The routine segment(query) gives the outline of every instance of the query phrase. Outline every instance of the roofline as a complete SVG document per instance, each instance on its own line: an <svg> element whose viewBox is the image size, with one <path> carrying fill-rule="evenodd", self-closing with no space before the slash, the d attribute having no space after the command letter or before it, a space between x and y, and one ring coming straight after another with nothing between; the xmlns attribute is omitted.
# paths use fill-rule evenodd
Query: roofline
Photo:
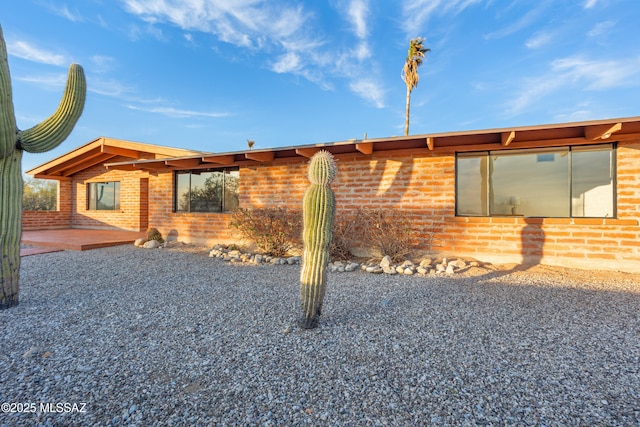
<svg viewBox="0 0 640 427"><path fill-rule="evenodd" d="M636 139L640 139L640 116L632 117L595 120L576 122L449 132L365 139L351 139L343 141L303 145L192 155L159 160L138 160L123 162L105 163L106 169L148 170L210 168L245 164L270 162L278 160L312 156L316 152L324 148L334 154L371 154L375 151L395 151L404 150L428 152L437 151L473 151L592 144L600 142Z"/></svg>
<svg viewBox="0 0 640 427"><path fill-rule="evenodd" d="M94 150L105 152L105 147L117 147L122 152L140 152L151 153L165 157L185 156L194 155L205 155L207 152L162 146L106 137L99 137L72 150L45 163L29 170L24 173L35 176L48 176L47 172L55 170L57 166L72 162L74 158L90 152Z"/></svg>

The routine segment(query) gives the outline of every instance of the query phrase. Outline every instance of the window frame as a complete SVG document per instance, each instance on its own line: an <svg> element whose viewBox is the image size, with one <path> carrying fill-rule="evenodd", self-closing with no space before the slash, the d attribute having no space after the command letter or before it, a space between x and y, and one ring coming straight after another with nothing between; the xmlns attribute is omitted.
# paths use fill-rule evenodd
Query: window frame
<svg viewBox="0 0 640 427"><path fill-rule="evenodd" d="M173 213L186 214L223 214L231 212L237 208L228 208L227 203L227 196L226 192L227 188L226 176L232 172L237 172L238 183L240 178L239 171L239 167L230 167L228 168L214 168L200 169L178 170L174 171L173 190ZM192 174L197 172L197 174L210 173L218 172L223 174L222 187L223 192L220 196L221 204L221 210L203 211L193 211L191 205L192 201L191 197L192 187ZM178 177L179 175L188 176L189 181L188 185L189 197L189 204L187 210L179 210L179 200L180 196L178 187L179 183Z"/></svg>
<svg viewBox="0 0 640 427"><path fill-rule="evenodd" d="M121 211L121 204L120 200L121 192L121 181L94 181L86 183L86 210L98 212L99 211L110 212ZM97 193L97 188L92 192L92 188L95 188L99 184L108 185L113 184L114 199L113 202L113 208L107 209L98 207L98 203L100 200L95 200L95 206L96 207L92 208L92 193Z"/></svg>
<svg viewBox="0 0 640 427"><path fill-rule="evenodd" d="M480 218L503 217L546 218L559 218L582 219L592 218L603 219L617 219L617 145L615 141L599 144L530 148L521 148L501 150L484 150L455 153L455 208L455 217L476 217ZM568 154L568 172L567 176L568 194L567 203L569 212L567 216L534 216L512 215L497 213L493 215L490 197L492 190L489 182L490 160L491 156L505 156L523 153L534 154L557 153L565 149ZM598 216L574 215L574 168L573 159L574 153L588 152L591 151L601 151L610 153L611 192L611 202L612 216ZM486 210L487 214L469 214L459 213L460 205L460 172L459 162L460 158L470 158L487 159L485 175L487 180L486 185L485 206L480 207Z"/></svg>

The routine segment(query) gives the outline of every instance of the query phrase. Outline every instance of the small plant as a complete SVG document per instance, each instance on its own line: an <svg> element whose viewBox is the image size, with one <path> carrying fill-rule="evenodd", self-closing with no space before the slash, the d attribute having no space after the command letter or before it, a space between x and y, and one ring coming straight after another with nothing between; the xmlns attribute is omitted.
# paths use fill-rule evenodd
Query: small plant
<svg viewBox="0 0 640 427"><path fill-rule="evenodd" d="M400 210L394 209L368 209L360 208L357 213L357 234L359 239L377 252L379 256L389 256L395 262L401 261L405 256L411 252L414 231L408 214Z"/></svg>
<svg viewBox="0 0 640 427"><path fill-rule="evenodd" d="M159 241L157 242L161 244L164 243L164 239L163 239L161 234L156 228L150 227L147 231L147 240L154 240Z"/></svg>
<svg viewBox="0 0 640 427"><path fill-rule="evenodd" d="M338 211L334 220L332 235L333 234L332 242L330 248L330 256L332 260L349 260L352 256L352 250L356 245L358 238L356 232L358 224L358 212Z"/></svg>
<svg viewBox="0 0 640 427"><path fill-rule="evenodd" d="M302 227L301 215L299 210L288 209L284 207L275 207L273 208L260 208L252 209L240 208L231 213L230 226L237 229L242 238L253 242L263 252L268 255L278 257L284 256L292 249L300 245L300 238Z"/></svg>

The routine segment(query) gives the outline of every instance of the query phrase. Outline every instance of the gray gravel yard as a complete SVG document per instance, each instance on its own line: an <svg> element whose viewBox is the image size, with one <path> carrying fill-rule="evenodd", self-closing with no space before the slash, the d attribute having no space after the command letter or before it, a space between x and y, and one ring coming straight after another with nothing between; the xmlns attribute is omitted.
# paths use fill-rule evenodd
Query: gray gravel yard
<svg viewBox="0 0 640 427"><path fill-rule="evenodd" d="M320 328L308 332L297 328L299 266L235 265L207 257L205 250L149 249L122 246L81 252L66 251L22 258L20 306L0 312L0 400L3 404L1 426L156 426L408 426L431 425L640 426L640 275L597 273L538 266L525 271L493 267L475 267L455 277L378 276L360 271L330 274Z"/></svg>

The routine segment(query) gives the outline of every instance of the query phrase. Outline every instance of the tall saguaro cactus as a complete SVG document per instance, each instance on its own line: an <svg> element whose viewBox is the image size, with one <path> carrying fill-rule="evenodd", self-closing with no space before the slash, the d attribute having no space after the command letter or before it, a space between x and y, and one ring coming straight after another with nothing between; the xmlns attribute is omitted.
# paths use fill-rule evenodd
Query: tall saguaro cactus
<svg viewBox="0 0 640 427"><path fill-rule="evenodd" d="M69 69L67 84L63 97L55 113L40 123L29 129L22 131L17 128L13 105L11 84L6 46L0 26L0 256L0 309L5 309L17 305L19 301L19 293L20 243L22 231L22 204L23 184L21 165L23 151L35 153L48 151L54 148L67 138L82 113L86 96L86 82L82 66L73 63Z"/></svg>
<svg viewBox="0 0 640 427"><path fill-rule="evenodd" d="M308 176L311 184L305 193L303 201L303 261L301 271L301 281L300 293L303 313L303 317L300 321L300 326L306 329L311 329L317 327L322 308L323 300L326 290L326 269L329 259L329 250L332 238L332 228L335 211L335 196L330 186L336 174L336 166L332 154L322 149L312 157L309 165Z"/></svg>

